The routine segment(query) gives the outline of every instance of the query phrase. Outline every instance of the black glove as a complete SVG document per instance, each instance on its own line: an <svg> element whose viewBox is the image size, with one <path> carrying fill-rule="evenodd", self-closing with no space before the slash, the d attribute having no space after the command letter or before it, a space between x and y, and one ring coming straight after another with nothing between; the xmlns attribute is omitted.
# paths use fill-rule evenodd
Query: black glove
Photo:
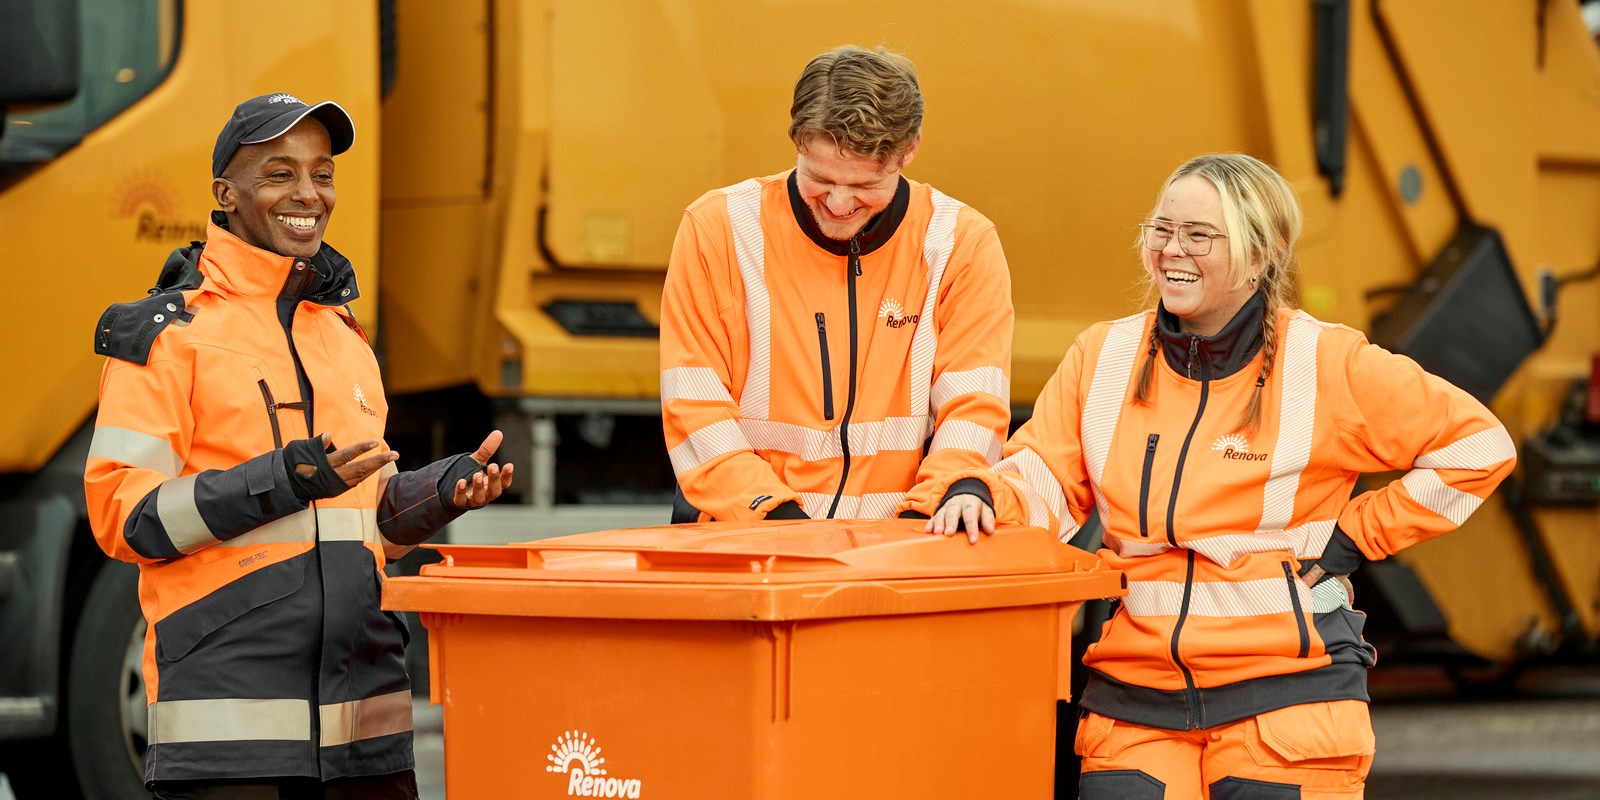
<svg viewBox="0 0 1600 800"><path fill-rule="evenodd" d="M321 436L293 441L283 447L285 467L291 488L298 499L305 503L337 496L352 488L337 473L327 458L327 453L333 450L332 443L325 445Z"/></svg>

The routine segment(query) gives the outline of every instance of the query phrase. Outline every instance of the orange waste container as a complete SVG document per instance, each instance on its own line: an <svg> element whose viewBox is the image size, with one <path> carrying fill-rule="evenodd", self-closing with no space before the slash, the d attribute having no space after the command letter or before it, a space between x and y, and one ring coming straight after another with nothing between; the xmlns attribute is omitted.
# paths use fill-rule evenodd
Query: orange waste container
<svg viewBox="0 0 1600 800"><path fill-rule="evenodd" d="M450 800L493 798L625 797L674 799L1048 798L1053 782L1055 699L1068 697L1072 619L1083 600L1124 594L1123 575L1038 528L1003 530L977 544L924 534L920 520L717 523L601 532L504 546L438 546L444 558L413 577L385 581L384 606L419 612L430 633L431 700L443 706L446 788Z"/></svg>

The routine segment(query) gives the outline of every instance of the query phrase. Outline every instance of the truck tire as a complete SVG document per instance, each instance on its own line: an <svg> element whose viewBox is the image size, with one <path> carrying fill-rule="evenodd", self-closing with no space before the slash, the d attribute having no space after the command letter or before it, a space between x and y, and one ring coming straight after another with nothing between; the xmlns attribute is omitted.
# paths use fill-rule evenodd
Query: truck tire
<svg viewBox="0 0 1600 800"><path fill-rule="evenodd" d="M148 732L145 688L142 673L143 640L146 627L137 596L138 569L133 565L114 562L107 564L96 577L84 605L74 638L67 683L66 727L78 783L86 800L148 800L150 793L142 784Z"/></svg>

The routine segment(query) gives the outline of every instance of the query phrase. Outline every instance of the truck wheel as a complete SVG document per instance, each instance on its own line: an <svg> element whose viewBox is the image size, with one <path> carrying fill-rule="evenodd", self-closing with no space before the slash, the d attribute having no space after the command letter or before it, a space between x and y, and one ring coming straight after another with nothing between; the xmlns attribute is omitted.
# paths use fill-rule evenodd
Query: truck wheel
<svg viewBox="0 0 1600 800"><path fill-rule="evenodd" d="M150 796L143 783L145 753L148 736L147 704L142 669L143 644L146 627L137 597L138 568L118 562L106 565L96 577L86 600L75 635L68 678L66 726L76 774L86 800L147 800Z"/></svg>

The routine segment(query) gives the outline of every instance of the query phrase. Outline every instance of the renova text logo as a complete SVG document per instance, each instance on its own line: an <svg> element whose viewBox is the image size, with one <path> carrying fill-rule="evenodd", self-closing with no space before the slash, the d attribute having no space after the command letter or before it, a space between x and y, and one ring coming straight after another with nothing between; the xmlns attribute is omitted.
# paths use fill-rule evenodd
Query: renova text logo
<svg viewBox="0 0 1600 800"><path fill-rule="evenodd" d="M192 218L184 212L179 193L174 190L169 177L155 170L142 169L126 174L112 193L110 217L135 220L134 241L171 246L206 239L205 217Z"/></svg>
<svg viewBox="0 0 1600 800"><path fill-rule="evenodd" d="M1222 458L1229 460L1258 461L1265 461L1270 457L1270 453L1250 453L1249 448L1249 442L1240 434L1228 434L1218 438L1214 443L1211 449L1220 452Z"/></svg>
<svg viewBox="0 0 1600 800"><path fill-rule="evenodd" d="M367 404L365 395L359 384L353 384L353 395L361 411L366 414L375 417L379 415Z"/></svg>
<svg viewBox="0 0 1600 800"><path fill-rule="evenodd" d="M608 775L608 771L604 766L606 759L600 755L601 750L596 741L585 733L568 731L562 734L551 747L551 753L545 756L552 764L544 769L550 773L565 773L569 775L567 795L580 797L641 798L641 780L631 778L625 779Z"/></svg>
<svg viewBox="0 0 1600 800"><path fill-rule="evenodd" d="M281 103L293 103L303 105L306 104L295 96L285 93L279 93L269 98L267 102L270 104Z"/></svg>
<svg viewBox="0 0 1600 800"><path fill-rule="evenodd" d="M907 325L913 325L917 323L920 315L905 315L900 303L892 298L886 298L881 302L877 317L885 319L886 326L890 328L897 328Z"/></svg>

